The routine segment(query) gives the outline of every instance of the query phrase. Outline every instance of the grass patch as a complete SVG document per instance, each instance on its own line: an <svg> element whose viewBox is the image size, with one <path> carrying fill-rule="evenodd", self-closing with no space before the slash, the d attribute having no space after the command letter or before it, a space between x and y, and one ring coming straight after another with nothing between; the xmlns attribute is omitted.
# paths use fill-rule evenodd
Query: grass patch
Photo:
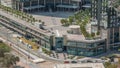
<svg viewBox="0 0 120 68"><path fill-rule="evenodd" d="M0 49L2 50L3 48L4 52L10 52L11 48L4 43L0 41Z"/></svg>
<svg viewBox="0 0 120 68"><path fill-rule="evenodd" d="M85 58L84 57L84 56L78 56L77 59Z"/></svg>
<svg viewBox="0 0 120 68"><path fill-rule="evenodd" d="M66 57L69 59L73 59L75 56L73 55L71 56Z"/></svg>
<svg viewBox="0 0 120 68"><path fill-rule="evenodd" d="M42 50L45 54L49 55L53 53L45 48L42 48Z"/></svg>
<svg viewBox="0 0 120 68"><path fill-rule="evenodd" d="M2 27L1 23L0 26L1 27Z"/></svg>

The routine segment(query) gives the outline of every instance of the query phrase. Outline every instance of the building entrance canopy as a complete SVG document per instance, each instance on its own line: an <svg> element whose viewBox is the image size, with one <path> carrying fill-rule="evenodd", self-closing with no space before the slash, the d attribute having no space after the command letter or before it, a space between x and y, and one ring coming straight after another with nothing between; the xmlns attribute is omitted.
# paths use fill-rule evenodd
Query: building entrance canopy
<svg viewBox="0 0 120 68"><path fill-rule="evenodd" d="M91 8L91 4L86 4L81 7L85 8Z"/></svg>
<svg viewBox="0 0 120 68"><path fill-rule="evenodd" d="M37 5L37 6L25 7L23 8L26 10L35 9L40 8L44 8L46 6L41 5Z"/></svg>
<svg viewBox="0 0 120 68"><path fill-rule="evenodd" d="M75 9L79 8L79 6L73 5L58 5L55 7L62 8L71 8Z"/></svg>

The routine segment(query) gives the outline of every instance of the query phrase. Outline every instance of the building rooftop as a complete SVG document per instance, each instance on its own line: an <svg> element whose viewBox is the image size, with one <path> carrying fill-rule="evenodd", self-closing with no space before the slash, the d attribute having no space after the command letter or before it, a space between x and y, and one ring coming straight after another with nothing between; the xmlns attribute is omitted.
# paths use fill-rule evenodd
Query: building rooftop
<svg viewBox="0 0 120 68"><path fill-rule="evenodd" d="M101 41L103 41L106 40L101 38L93 39L87 39L83 36L85 35L81 35L71 34L67 34L67 38L69 41L73 41L84 42L89 43L96 42L99 41L97 42Z"/></svg>
<svg viewBox="0 0 120 68"><path fill-rule="evenodd" d="M10 15L11 14L6 14L5 12L1 11L0 12L2 16L5 16L10 17L11 21L16 22L18 23L18 21L20 25L24 25L29 28L30 28L35 31L44 35L51 36L53 34L51 32L37 28L36 27L36 26L30 24L25 21L22 20Z"/></svg>
<svg viewBox="0 0 120 68"><path fill-rule="evenodd" d="M80 41L85 40L85 37L82 35L71 34L67 34L68 41L69 40Z"/></svg>

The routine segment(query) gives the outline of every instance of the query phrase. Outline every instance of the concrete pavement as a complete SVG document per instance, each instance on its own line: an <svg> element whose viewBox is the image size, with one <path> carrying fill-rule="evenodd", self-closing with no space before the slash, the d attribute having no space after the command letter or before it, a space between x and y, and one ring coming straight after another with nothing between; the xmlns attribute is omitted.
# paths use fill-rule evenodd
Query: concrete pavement
<svg viewBox="0 0 120 68"><path fill-rule="evenodd" d="M13 33L9 34L11 33L7 33L8 31L6 33L5 29L1 29L0 32L0 36L1 36L6 39L13 43L13 44L18 45L20 46L17 46L27 51L29 50L30 53L37 56L38 57L48 60L54 62L63 63L64 60L59 59L51 57L50 57L47 55L43 53L38 51L39 52L36 52L32 50L29 49L22 44L16 40L17 41L13 40L12 36L9 36ZM8 30L8 29L7 28L7 30Z"/></svg>

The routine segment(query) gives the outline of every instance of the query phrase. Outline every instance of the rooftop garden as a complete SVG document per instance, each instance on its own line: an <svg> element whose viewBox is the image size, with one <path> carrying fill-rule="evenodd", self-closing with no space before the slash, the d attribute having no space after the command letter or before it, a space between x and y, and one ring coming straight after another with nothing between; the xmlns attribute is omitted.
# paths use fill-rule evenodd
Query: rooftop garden
<svg viewBox="0 0 120 68"><path fill-rule="evenodd" d="M76 25L80 25L80 29L83 35L87 38L91 38L95 37L95 33L91 33L91 34L86 31L86 26L89 22L90 24L90 11L88 10L80 10L80 11L76 13L72 16L68 16L70 17L67 19L61 19L61 22L63 26ZM99 32L97 32L97 35L99 35Z"/></svg>
<svg viewBox="0 0 120 68"><path fill-rule="evenodd" d="M0 9L5 12L11 14L11 15L16 17L20 19L33 24L35 22L41 22L41 20L38 20L36 19L31 15L27 13L17 10L13 9L9 7L4 6L0 4Z"/></svg>

